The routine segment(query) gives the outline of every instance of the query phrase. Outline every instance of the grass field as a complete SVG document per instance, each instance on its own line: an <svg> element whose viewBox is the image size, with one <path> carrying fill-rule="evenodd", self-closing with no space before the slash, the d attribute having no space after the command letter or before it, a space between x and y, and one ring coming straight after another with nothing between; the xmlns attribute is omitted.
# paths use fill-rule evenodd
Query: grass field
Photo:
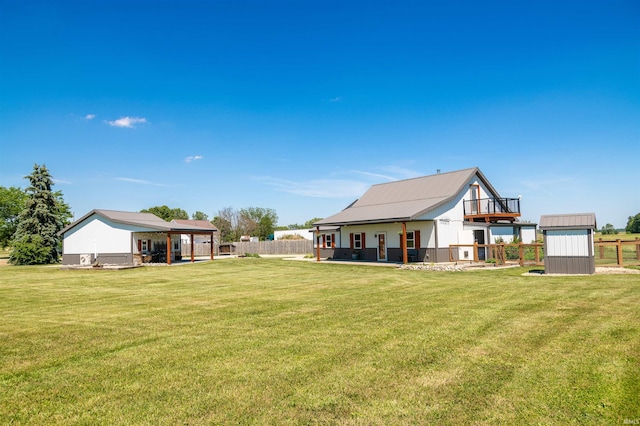
<svg viewBox="0 0 640 426"><path fill-rule="evenodd" d="M393 268L248 258L168 267L150 267L118 271L66 271L53 267L0 267L0 424L332 424L623 424L640 420L640 275L609 275L558 277L521 276L526 268L447 273L401 270Z"/></svg>

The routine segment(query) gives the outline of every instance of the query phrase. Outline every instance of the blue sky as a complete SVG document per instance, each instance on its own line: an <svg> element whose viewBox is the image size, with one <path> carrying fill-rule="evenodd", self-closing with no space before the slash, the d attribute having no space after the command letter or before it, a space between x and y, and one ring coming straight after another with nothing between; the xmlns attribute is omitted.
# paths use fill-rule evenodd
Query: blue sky
<svg viewBox="0 0 640 426"><path fill-rule="evenodd" d="M134 211L160 205L213 215L226 206L275 208L281 225L329 216L354 201L372 184L478 166L503 197L522 196L523 219L537 222L541 214L596 212L599 227L607 223L624 228L628 217L640 211L640 2L636 1L347 1L26 1L0 0L0 185L25 187L34 163L46 164L77 218L94 208Z"/></svg>

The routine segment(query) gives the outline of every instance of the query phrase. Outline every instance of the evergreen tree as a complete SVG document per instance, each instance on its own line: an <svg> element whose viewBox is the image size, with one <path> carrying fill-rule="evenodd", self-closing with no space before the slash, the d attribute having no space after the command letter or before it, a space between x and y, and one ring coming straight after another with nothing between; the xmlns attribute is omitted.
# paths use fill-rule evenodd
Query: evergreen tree
<svg viewBox="0 0 640 426"><path fill-rule="evenodd" d="M69 208L62 199L61 193L52 191L53 181L45 165L40 166L35 163L33 172L24 178L29 179L30 185L26 190L27 198L23 209L18 218L17 227L12 244L12 250L9 262L17 265L36 264L50 264L59 262L59 250L61 239L57 232L62 230L69 215Z"/></svg>

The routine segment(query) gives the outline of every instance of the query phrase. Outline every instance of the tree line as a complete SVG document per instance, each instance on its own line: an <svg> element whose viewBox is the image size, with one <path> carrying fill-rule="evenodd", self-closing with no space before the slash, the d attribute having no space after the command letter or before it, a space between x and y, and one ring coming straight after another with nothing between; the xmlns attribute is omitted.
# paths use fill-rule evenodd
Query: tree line
<svg viewBox="0 0 640 426"><path fill-rule="evenodd" d="M11 246L9 262L16 265L29 264L47 264L59 262L61 254L61 237L57 234L71 222L73 215L69 206L64 200L62 191L53 191L53 180L46 166L35 164L32 173L25 177L30 183L24 190L17 187L0 187L0 246L4 249ZM262 240L270 239L276 229L308 229L321 218L313 218L303 224L293 224L282 227L277 226L278 215L275 210L268 208L250 207L237 210L232 207L225 207L217 212L211 223L218 228L222 242L238 241L245 235L258 237ZM172 208L162 205L140 211L151 213L167 221L178 219L189 219L187 212L179 208ZM640 213L629 217L625 229L626 233L640 233ZM207 215L199 210L191 215L191 220L209 220ZM603 233L616 232L612 224L607 224L602 228Z"/></svg>

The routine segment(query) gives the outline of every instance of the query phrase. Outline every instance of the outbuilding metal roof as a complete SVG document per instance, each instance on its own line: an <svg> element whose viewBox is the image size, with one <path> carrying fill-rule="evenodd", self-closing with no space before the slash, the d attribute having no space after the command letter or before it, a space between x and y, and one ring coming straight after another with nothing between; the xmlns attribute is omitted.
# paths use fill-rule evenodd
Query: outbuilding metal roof
<svg viewBox="0 0 640 426"><path fill-rule="evenodd" d="M542 215L540 219L539 228L544 229L560 228L569 229L594 229L597 227L595 213L581 213L577 214L568 214L546 215Z"/></svg>
<svg viewBox="0 0 640 426"><path fill-rule="evenodd" d="M456 197L469 183L476 175L494 196L499 198L498 194L477 167L463 170L373 185L363 196L341 212L319 221L313 225L338 225L389 222L413 220L431 211Z"/></svg>
<svg viewBox="0 0 640 426"><path fill-rule="evenodd" d="M211 233L214 229L190 225L168 222L151 213L131 212L98 209L94 209L59 232L60 236L75 227L94 214L101 216L113 222L145 228L152 230L168 232L199 233Z"/></svg>

